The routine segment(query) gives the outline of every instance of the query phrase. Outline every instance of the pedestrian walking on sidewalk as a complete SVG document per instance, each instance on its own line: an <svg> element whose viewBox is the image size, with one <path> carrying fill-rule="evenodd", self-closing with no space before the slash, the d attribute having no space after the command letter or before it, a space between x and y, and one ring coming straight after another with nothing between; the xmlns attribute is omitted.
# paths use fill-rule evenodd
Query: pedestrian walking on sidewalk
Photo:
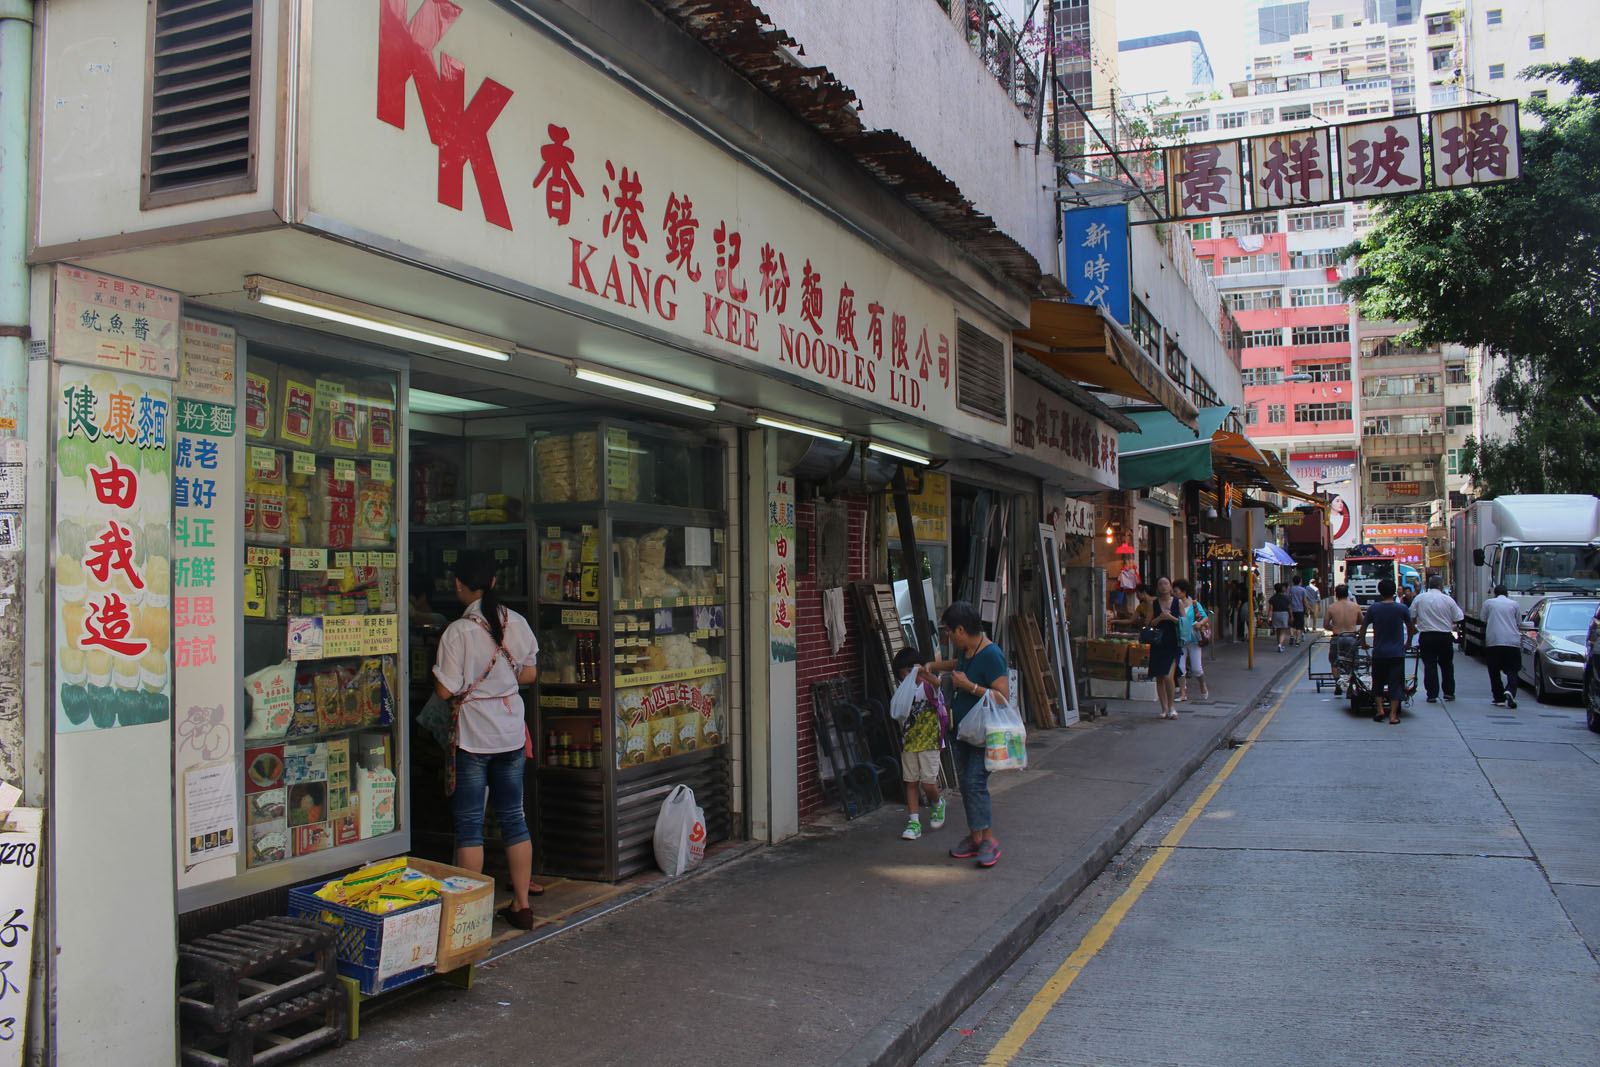
<svg viewBox="0 0 1600 1067"><path fill-rule="evenodd" d="M1492 690L1492 703L1496 706L1518 707L1515 697L1519 679L1521 650L1520 613L1516 602L1509 597L1507 588L1503 583L1494 587L1494 596L1484 603L1485 635L1485 657Z"/></svg>
<svg viewBox="0 0 1600 1067"><path fill-rule="evenodd" d="M510 873L511 904L499 913L514 927L531 930L535 920L527 897L544 891L531 883L532 847L524 812L523 786L528 737L520 688L536 681L538 643L525 617L501 605L495 585L496 563L485 551L464 552L455 567L454 587L465 612L441 635L434 675L435 692L444 700L465 696L456 712L449 758L454 762L448 788L455 831L454 865L475 873L484 870L484 824L486 801L492 802Z"/></svg>
<svg viewBox="0 0 1600 1067"><path fill-rule="evenodd" d="M1209 691L1205 681L1201 641L1208 640L1211 623L1208 614L1195 596L1192 584L1186 579L1179 579L1172 584L1178 592L1180 653L1179 660L1180 690L1177 697L1178 702L1187 701L1189 680L1192 676L1199 684L1202 698L1209 699Z"/></svg>
<svg viewBox="0 0 1600 1067"><path fill-rule="evenodd" d="M1350 598L1348 585L1340 584L1335 587L1335 600L1327 608L1325 615L1325 628L1332 636L1328 652L1329 669L1334 676L1334 695L1342 694L1344 681L1354 674L1357 657L1358 634L1363 620L1363 612L1360 606Z"/></svg>
<svg viewBox="0 0 1600 1067"><path fill-rule="evenodd" d="M1443 591L1443 578L1436 573L1427 578L1427 590L1413 600L1410 610L1418 632L1418 647L1423 667L1426 698L1429 703L1436 703L1441 696L1447 701L1455 700L1455 679L1453 665L1453 655L1456 632L1465 615L1458 604Z"/></svg>
<svg viewBox="0 0 1600 1067"><path fill-rule="evenodd" d="M1236 640L1243 641L1247 638L1249 628L1253 620L1253 611L1249 603L1246 583L1240 579L1230 583L1229 594Z"/></svg>
<svg viewBox="0 0 1600 1067"><path fill-rule="evenodd" d="M1273 596L1269 600L1268 605L1271 615L1271 626L1275 633L1277 651L1283 652L1288 638L1291 619L1291 602L1284 583L1275 583Z"/></svg>
<svg viewBox="0 0 1600 1067"><path fill-rule="evenodd" d="M956 734L963 718L975 708L987 690L1010 700L1006 655L985 635L978 611L967 601L955 601L948 606L940 619L957 653L957 658L929 664L930 671L947 672L955 693L950 710L953 752L969 833L950 853L955 858L976 858L979 867L992 867L1001 856L1001 848L992 828L992 814L984 749L961 740Z"/></svg>
<svg viewBox="0 0 1600 1067"><path fill-rule="evenodd" d="M1157 580L1156 595L1152 602L1153 612L1149 625L1156 630L1156 641L1150 645L1148 674L1155 681L1161 718L1174 720L1178 717L1175 705L1175 673L1181 646L1179 629L1180 623L1178 600L1173 594L1173 587L1169 578L1163 577Z"/></svg>
<svg viewBox="0 0 1600 1067"><path fill-rule="evenodd" d="M1315 581L1307 581L1306 586L1306 633L1318 629L1318 618L1322 604L1321 592Z"/></svg>
<svg viewBox="0 0 1600 1067"><path fill-rule="evenodd" d="M1116 596L1114 606L1121 608L1131 608L1136 588L1141 584L1139 572L1131 556L1124 560L1117 579Z"/></svg>
<svg viewBox="0 0 1600 1067"><path fill-rule="evenodd" d="M1382 579L1378 585L1379 600L1366 610L1366 618L1361 627L1358 640L1364 647L1369 626L1375 632L1372 647L1372 691L1377 711L1372 718L1380 722L1386 717L1391 724L1397 724L1405 694L1404 668L1406 649L1415 630L1409 610L1395 600L1396 586L1391 579Z"/></svg>
<svg viewBox="0 0 1600 1067"><path fill-rule="evenodd" d="M908 840L920 839L922 832L919 808L921 793L927 793L930 806L930 829L939 830L945 822L946 802L938 787L940 764L939 752L944 743L944 723L949 720L937 678L923 667L927 657L918 649L908 646L894 655L893 666L897 681L903 681L913 670L920 675L921 686L907 719L902 744L902 773L909 812L908 823L901 836Z"/></svg>
<svg viewBox="0 0 1600 1067"><path fill-rule="evenodd" d="M1292 583L1288 591L1290 606L1290 627L1292 635L1290 644L1299 645L1306 627L1306 614L1308 602L1308 591L1297 574L1291 579Z"/></svg>

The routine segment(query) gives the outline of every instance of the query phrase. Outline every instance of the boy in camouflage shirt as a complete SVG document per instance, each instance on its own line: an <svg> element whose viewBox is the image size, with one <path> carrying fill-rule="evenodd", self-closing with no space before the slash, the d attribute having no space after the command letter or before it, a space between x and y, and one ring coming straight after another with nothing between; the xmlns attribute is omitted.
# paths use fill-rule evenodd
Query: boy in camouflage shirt
<svg viewBox="0 0 1600 1067"><path fill-rule="evenodd" d="M949 718L936 678L922 668L927 659L915 648L907 647L898 652L893 663L897 681L903 681L910 672L917 671L921 682L920 689L906 722L902 748L902 776L906 786L909 820L901 836L908 841L920 838L922 830L919 808L922 793L927 792L930 804L930 829L939 829L945 822L946 800L939 791L937 782L940 768L940 753Z"/></svg>

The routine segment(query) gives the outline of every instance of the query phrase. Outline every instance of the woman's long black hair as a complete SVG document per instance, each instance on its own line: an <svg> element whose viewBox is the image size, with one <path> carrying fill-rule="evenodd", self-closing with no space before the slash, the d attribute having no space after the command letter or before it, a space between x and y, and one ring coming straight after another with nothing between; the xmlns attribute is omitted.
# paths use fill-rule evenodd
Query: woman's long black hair
<svg viewBox="0 0 1600 1067"><path fill-rule="evenodd" d="M457 560L454 572L456 578L469 590L482 593L481 610L491 635L497 646L504 641L502 606L494 586L496 571L495 561L486 551L470 550L461 553Z"/></svg>

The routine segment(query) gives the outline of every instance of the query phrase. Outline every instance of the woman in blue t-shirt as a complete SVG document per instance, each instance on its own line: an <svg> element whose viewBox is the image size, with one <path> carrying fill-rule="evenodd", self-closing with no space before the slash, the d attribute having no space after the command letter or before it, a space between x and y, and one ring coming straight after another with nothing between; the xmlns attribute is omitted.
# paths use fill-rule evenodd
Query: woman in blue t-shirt
<svg viewBox="0 0 1600 1067"><path fill-rule="evenodd" d="M962 720L979 702L988 689L1009 700L1009 679L1005 654L985 635L980 615L970 603L958 600L947 607L941 619L958 658L929 664L930 671L947 672L955 694L951 703L951 734L953 738ZM969 833L949 854L956 858L976 858L979 867L992 867L1001 856L1001 848L993 832L984 749L955 738L953 751Z"/></svg>

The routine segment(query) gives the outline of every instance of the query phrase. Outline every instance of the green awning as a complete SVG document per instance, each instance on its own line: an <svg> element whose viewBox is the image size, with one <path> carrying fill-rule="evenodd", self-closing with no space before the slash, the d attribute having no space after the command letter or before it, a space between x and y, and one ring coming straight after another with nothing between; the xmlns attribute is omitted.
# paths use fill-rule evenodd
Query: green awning
<svg viewBox="0 0 1600 1067"><path fill-rule="evenodd" d="M1198 433L1183 424L1167 411L1136 412L1130 416L1140 427L1140 432L1119 434L1119 476L1121 489L1135 489L1175 482L1202 481L1212 477L1212 437L1233 409L1226 405L1200 409L1197 421Z"/></svg>

